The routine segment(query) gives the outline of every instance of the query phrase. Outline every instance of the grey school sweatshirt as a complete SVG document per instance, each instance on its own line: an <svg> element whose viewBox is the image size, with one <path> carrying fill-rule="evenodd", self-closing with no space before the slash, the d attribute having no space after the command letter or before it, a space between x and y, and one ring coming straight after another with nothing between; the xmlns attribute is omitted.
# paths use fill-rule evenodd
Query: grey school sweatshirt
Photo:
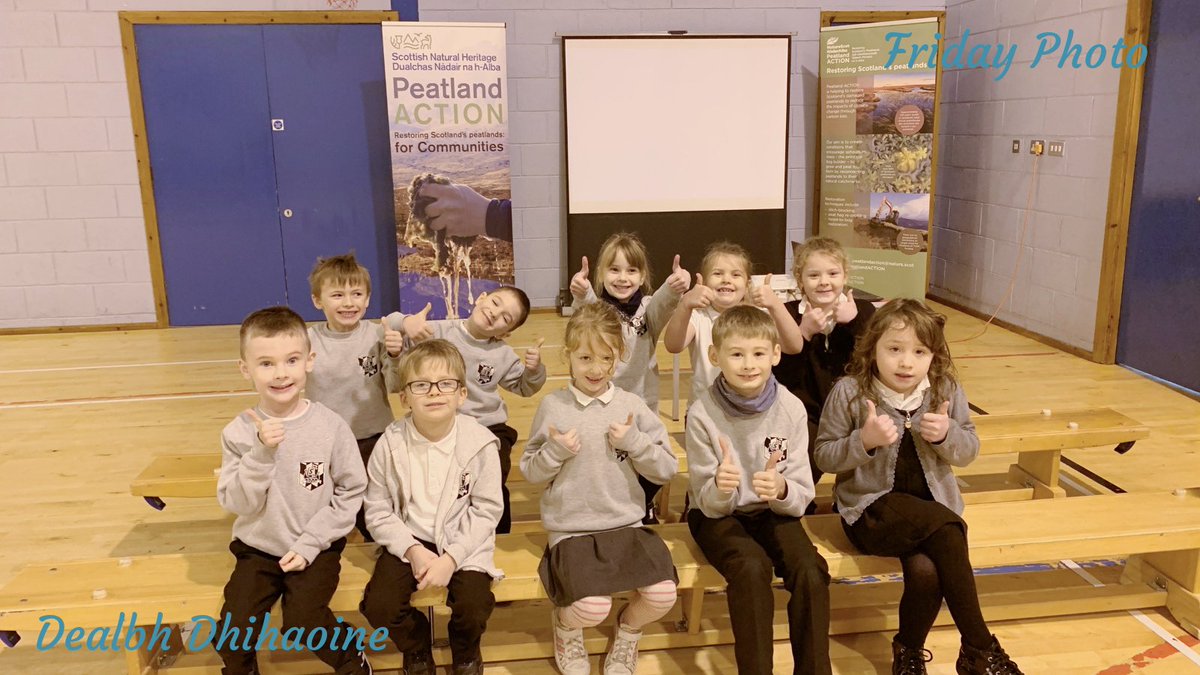
<svg viewBox="0 0 1200 675"><path fill-rule="evenodd" d="M440 553L448 553L455 561L458 569L481 571L497 579L503 576L494 563L496 527L503 511L498 443L494 435L472 418L459 414L456 419L456 445L450 461L449 473L438 503L435 525L435 544ZM412 422L410 415L391 424L377 444L368 464L367 472L369 478L365 501L366 524L375 541L397 557L406 560L406 552L417 541L408 523L407 511L411 481L408 427Z"/></svg>
<svg viewBox="0 0 1200 675"><path fill-rule="evenodd" d="M522 474L532 483L548 483L541 497L541 515L551 546L568 537L640 525L645 513L645 495L636 478L639 474L655 484L664 484L677 472L679 462L670 448L666 430L659 418L637 396L615 387L612 401L606 404L597 399L582 407L568 387L544 396L535 415L530 437L520 463ZM581 441L581 449L576 455L549 437L549 428L552 424L561 434L575 428ZM609 423L626 421L632 412L635 420L619 447L614 447L608 436Z"/></svg>
<svg viewBox="0 0 1200 675"><path fill-rule="evenodd" d="M376 323L361 320L352 332L340 333L331 330L324 324L309 326L308 333L312 348L316 355L313 368L307 379L306 394L311 400L322 403L346 420L356 438L366 438L380 433L395 419L388 401L388 392L396 390L395 360L388 355L384 342L384 327Z"/></svg>
<svg viewBox="0 0 1200 675"><path fill-rule="evenodd" d="M716 401L711 387L703 391L698 400L689 407L686 420L686 448L688 463L690 504L709 518L719 518L738 513L754 513L768 508L781 515L801 517L815 494L807 452L808 443L807 416L802 402L784 387L777 384L777 400L767 411L748 417L738 417L727 414ZM762 501L753 490L753 473L765 469L769 456L776 449L783 451L776 467L787 483L787 493L783 499ZM716 474L722 459L720 437L728 439L734 462L741 470L740 486L731 494L725 495L716 487Z"/></svg>
<svg viewBox="0 0 1200 675"><path fill-rule="evenodd" d="M465 360L468 397L458 412L472 417L485 427L507 422L508 416L507 408L499 392L500 387L524 397L530 397L539 391L546 382L547 372L544 363L539 363L538 368L531 372L526 371L523 360L503 339L491 338L480 340L469 334L463 319L429 321L428 325L435 338L444 339L455 345ZM388 324L397 330L402 330L403 315L394 312L387 317Z"/></svg>
<svg viewBox="0 0 1200 675"><path fill-rule="evenodd" d="M814 453L818 468L837 475L834 492L839 512L847 523L854 524L870 504L892 490L902 434L892 446L875 448L869 453L864 449L860 433L869 412L863 399L855 400L859 386L847 376L836 383L823 407ZM930 444L918 433L920 418L929 409L933 388L927 389L921 405L911 416L911 434L930 491L935 500L959 514L963 512L963 500L951 466L967 466L978 456L979 440L971 421L964 389L956 385L948 397L950 422L946 438L940 443ZM889 415L903 433L905 416L885 403L876 403L877 413Z"/></svg>
<svg viewBox="0 0 1200 675"><path fill-rule="evenodd" d="M335 540L346 535L353 526L366 486L366 476L354 437L345 421L330 409L317 402L310 402L307 409L297 417L284 422L284 439L276 449L269 449L259 441L254 420L244 412L227 425L222 432L222 462L217 491L218 503L236 516L232 537L276 557L294 551L310 563Z"/></svg>
<svg viewBox="0 0 1200 675"><path fill-rule="evenodd" d="M651 410L657 412L659 408L658 384L659 374L655 357L658 339L681 298L671 290L666 281L650 296L643 296L640 307L631 318L621 314L623 332L626 346L623 358L617 364L612 382L617 386L642 398ZM573 300L573 307L580 307L589 303L602 301L590 287L583 301Z"/></svg>

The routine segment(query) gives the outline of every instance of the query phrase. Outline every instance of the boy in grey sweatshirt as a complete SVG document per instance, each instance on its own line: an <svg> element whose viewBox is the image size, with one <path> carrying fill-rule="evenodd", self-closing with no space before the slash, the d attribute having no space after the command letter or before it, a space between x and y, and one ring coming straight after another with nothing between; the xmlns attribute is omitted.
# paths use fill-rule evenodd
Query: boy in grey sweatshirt
<svg viewBox="0 0 1200 675"><path fill-rule="evenodd" d="M368 270L357 263L353 253L319 260L309 276L313 305L325 313L326 322L308 327L308 334L315 360L305 393L312 400L324 404L346 420L355 436L364 467L383 430L395 419L388 400L388 393L396 390L395 364L402 349L402 338L397 331L390 331L383 325L363 320L370 301L371 282ZM371 541L361 509L356 518L356 526L366 540Z"/></svg>
<svg viewBox="0 0 1200 675"><path fill-rule="evenodd" d="M449 637L455 675L482 673L480 641L495 604L490 582L503 576L494 563L495 529L502 510L497 438L475 420L459 412L467 396L463 359L452 344L443 340L431 340L412 347L400 361L401 399L412 413L388 427L371 457L365 511L370 532L383 548L359 609L374 627L384 627L404 657L405 671L411 675L433 672L430 626L424 613L410 605L413 592L428 587L447 587L450 608Z"/></svg>
<svg viewBox="0 0 1200 675"><path fill-rule="evenodd" d="M222 507L236 514L230 551L236 556L235 568L225 589L222 616L226 626L238 629L245 638L216 643L227 673L257 673L255 643L265 615L281 594L286 596L283 622L307 632L321 627L327 636L350 627L334 617L328 605L338 585L340 555L362 500L367 480L348 424L327 407L300 397L314 360L302 318L286 307L274 307L254 312L242 323L240 370L260 394L259 403L230 422L221 433L223 454L217 497ZM327 639L314 653L339 674L371 673L362 651L349 651Z"/></svg>
<svg viewBox="0 0 1200 675"><path fill-rule="evenodd" d="M806 413L802 402L776 382L770 371L782 354L775 327L768 314L746 304L726 310L715 322L709 358L722 372L687 410L686 445L689 467L689 529L710 563L725 577L739 673L771 674L773 666L773 597L771 585L777 571L791 595L787 608L795 673L831 673L828 651L829 597L828 567L811 542L800 520L814 493L808 461Z"/></svg>
<svg viewBox="0 0 1200 675"><path fill-rule="evenodd" d="M518 437L517 431L507 424L508 412L499 390L504 389L524 397L530 397L539 392L546 380L546 370L540 358L541 339L520 358L504 340L525 322L530 310L529 299L523 291L513 286L502 286L491 292L479 295L468 319L426 320L431 305L412 315L390 314L384 321L390 328L400 331L409 343L434 338L447 340L461 353L466 369L466 398L460 408L461 413L472 417L492 432L499 441L498 449L502 484L503 510L496 533L505 534L511 531L510 493L505 485L511 467L512 448Z"/></svg>

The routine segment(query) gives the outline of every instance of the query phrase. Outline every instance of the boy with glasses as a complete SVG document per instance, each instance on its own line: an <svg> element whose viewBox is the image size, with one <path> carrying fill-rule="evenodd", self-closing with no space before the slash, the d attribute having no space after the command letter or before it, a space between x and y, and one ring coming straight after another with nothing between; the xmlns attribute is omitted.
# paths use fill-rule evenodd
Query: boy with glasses
<svg viewBox="0 0 1200 675"><path fill-rule="evenodd" d="M465 363L467 393L461 413L471 416L493 433L499 441L498 452L500 462L503 510L496 533L505 534L511 531L511 514L508 489L504 486L510 470L512 449L518 437L517 431L507 424L508 413L499 388L530 398L540 390L546 381L546 370L540 359L541 338L520 357L504 340L528 318L530 304L527 294L513 286L502 286L490 292L478 295L469 318L427 321L430 305L412 315L390 314L385 321L391 329L400 331L408 342L436 338L445 339L458 349Z"/></svg>
<svg viewBox="0 0 1200 675"><path fill-rule="evenodd" d="M365 509L368 530L383 548L359 609L375 629L383 626L404 657L405 672L411 675L434 673L430 627L425 614L410 604L414 592L431 587L447 587L450 610L449 637L455 675L482 673L480 641L495 604L490 582L503 576L494 563L496 525L502 512L500 467L495 436L474 419L458 412L467 398L464 360L455 347L445 340L428 340L406 351L399 364L400 401L412 412L388 427L371 456L367 469L368 479Z"/></svg>

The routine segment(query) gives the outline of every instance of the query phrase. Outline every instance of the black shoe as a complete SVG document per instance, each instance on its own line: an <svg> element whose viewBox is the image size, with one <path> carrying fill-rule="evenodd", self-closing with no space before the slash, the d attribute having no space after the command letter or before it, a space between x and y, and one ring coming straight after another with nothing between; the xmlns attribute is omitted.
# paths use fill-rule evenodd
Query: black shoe
<svg viewBox="0 0 1200 675"><path fill-rule="evenodd" d="M925 664L933 660L930 650L910 648L901 643L898 638L893 638L892 647L893 656L892 675L926 675L927 671Z"/></svg>
<svg viewBox="0 0 1200 675"><path fill-rule="evenodd" d="M483 663L481 659L477 657L466 663L457 663L453 664L452 671L453 675L482 675L483 671Z"/></svg>
<svg viewBox="0 0 1200 675"><path fill-rule="evenodd" d="M404 654L404 669L402 672L406 675L434 675L435 671L435 666L431 649L419 652L410 652Z"/></svg>
<svg viewBox="0 0 1200 675"><path fill-rule="evenodd" d="M956 670L959 675L1024 675L1018 667L1006 653L993 634L991 644L988 649L981 650L973 647L963 642L956 663Z"/></svg>

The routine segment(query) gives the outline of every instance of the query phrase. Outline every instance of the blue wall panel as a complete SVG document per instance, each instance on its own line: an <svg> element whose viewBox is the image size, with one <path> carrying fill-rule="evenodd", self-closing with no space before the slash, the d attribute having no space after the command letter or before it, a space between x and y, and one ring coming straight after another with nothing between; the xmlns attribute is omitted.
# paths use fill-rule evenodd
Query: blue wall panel
<svg viewBox="0 0 1200 675"><path fill-rule="evenodd" d="M1200 391L1200 361L1195 352L1200 342L1200 220L1200 161L1195 134L1195 102L1200 96L1200 74L1195 65L1195 36L1200 33L1200 4L1190 0L1154 0L1144 88L1122 300L1117 355L1118 362L1195 391Z"/></svg>
<svg viewBox="0 0 1200 675"><path fill-rule="evenodd" d="M286 301L268 109L261 30L258 26L176 26L142 25L136 28L139 68L146 119L170 321L171 325L238 324L251 310Z"/></svg>

